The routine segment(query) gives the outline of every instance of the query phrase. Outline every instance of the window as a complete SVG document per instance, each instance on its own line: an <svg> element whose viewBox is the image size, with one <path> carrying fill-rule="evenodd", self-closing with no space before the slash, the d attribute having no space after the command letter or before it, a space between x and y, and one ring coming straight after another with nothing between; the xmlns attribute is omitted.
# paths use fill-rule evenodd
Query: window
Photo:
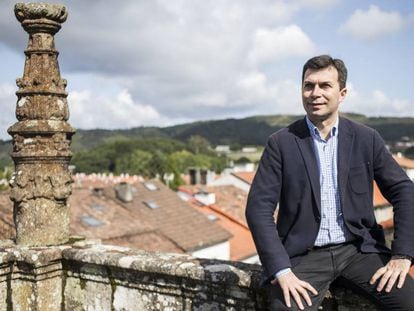
<svg viewBox="0 0 414 311"><path fill-rule="evenodd" d="M148 190L153 191L160 189L153 183L147 182L145 183L144 184L144 185Z"/></svg>
<svg viewBox="0 0 414 311"><path fill-rule="evenodd" d="M91 206L92 209L98 211L105 211L105 207L102 205L98 203L92 203Z"/></svg>
<svg viewBox="0 0 414 311"><path fill-rule="evenodd" d="M103 225L103 223L99 220L96 218L92 216L86 215L82 216L81 217L81 221L86 225L92 227L98 227Z"/></svg>
<svg viewBox="0 0 414 311"><path fill-rule="evenodd" d="M148 207L152 209L160 208L159 207L159 206L156 202L152 201L144 201L143 203Z"/></svg>
<svg viewBox="0 0 414 311"><path fill-rule="evenodd" d="M208 214L207 216L208 220L213 221L217 221L218 219L218 217L216 215L212 214Z"/></svg>

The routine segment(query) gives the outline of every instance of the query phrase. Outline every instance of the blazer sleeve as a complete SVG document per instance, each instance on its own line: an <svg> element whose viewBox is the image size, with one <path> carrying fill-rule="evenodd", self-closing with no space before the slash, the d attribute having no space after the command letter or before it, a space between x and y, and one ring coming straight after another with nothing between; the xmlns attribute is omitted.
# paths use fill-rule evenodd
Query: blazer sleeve
<svg viewBox="0 0 414 311"><path fill-rule="evenodd" d="M414 224L414 184L394 159L386 147L384 141L375 130L374 139L374 178L385 198L390 202L393 207L394 217L394 238L391 249L393 254L409 255L414 258L414 232L413 228Z"/></svg>
<svg viewBox="0 0 414 311"><path fill-rule="evenodd" d="M277 143L276 137L272 136L269 139L261 158L258 168L249 193L246 209L246 217L248 225L251 231L267 282L271 279L275 273L285 268L291 267L290 259L279 237L275 223L274 214L277 205L279 201L282 185L282 169L283 163L279 147Z"/></svg>

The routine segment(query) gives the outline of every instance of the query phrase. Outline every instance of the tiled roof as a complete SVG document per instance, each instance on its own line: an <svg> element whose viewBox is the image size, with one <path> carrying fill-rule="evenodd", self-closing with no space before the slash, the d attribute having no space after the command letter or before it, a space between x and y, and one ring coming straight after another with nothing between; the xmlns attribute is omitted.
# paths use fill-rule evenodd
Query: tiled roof
<svg viewBox="0 0 414 311"><path fill-rule="evenodd" d="M117 238L109 239L105 241L107 244L116 245L135 248L145 250L160 251L164 252L177 253L183 253L183 249L181 248L175 243L168 238L164 236L158 232L144 232L144 233L128 236L124 236Z"/></svg>
<svg viewBox="0 0 414 311"><path fill-rule="evenodd" d="M13 218L13 204L10 199L8 191L0 191L0 240L11 239L15 237L15 230Z"/></svg>
<svg viewBox="0 0 414 311"><path fill-rule="evenodd" d="M104 241L121 237L141 234L145 232L154 231L154 228L144 219L139 219L132 213L119 204L101 194L94 193L94 191L86 188L78 189L74 188L69 200L70 206L70 229L73 234L85 236L87 238L98 238Z"/></svg>
<svg viewBox="0 0 414 311"><path fill-rule="evenodd" d="M145 180L140 176L134 175L122 174L118 176L114 176L113 174L101 174L103 173L95 174L97 173L92 174L78 173L73 176L73 188L101 188L106 187L110 185L114 185L123 182L133 183L138 182L142 182Z"/></svg>
<svg viewBox="0 0 414 311"><path fill-rule="evenodd" d="M230 233L219 226L211 222L202 214L180 199L174 192L158 181L152 179L151 183L157 187L157 190L149 190L144 183L138 182L133 184L136 190L133 201L129 203L122 202L116 198L115 190L111 187L105 188L104 192L107 197L117 202L133 213L137 219L143 219L153 227L158 232L169 239L186 252L194 251L226 241L231 237ZM150 208L144 202L149 202L156 203L157 208Z"/></svg>
<svg viewBox="0 0 414 311"><path fill-rule="evenodd" d="M409 169L414 169L414 160L407 158L401 155L393 155L393 157L402 168Z"/></svg>
<svg viewBox="0 0 414 311"><path fill-rule="evenodd" d="M247 200L247 193L244 191L234 186L229 185L223 186L194 186L187 185L183 186L180 186L179 190L184 190L190 192L188 193L194 194L200 191L206 191L211 193L215 193L216 197L216 206L222 211L241 222L247 226L247 223L245 217L245 211Z"/></svg>
<svg viewBox="0 0 414 311"><path fill-rule="evenodd" d="M177 194L158 181L150 181L158 189L152 191L146 187L144 183L138 181L133 184L135 191L133 195L133 201L129 203L122 202L116 196L112 180L102 185L102 180L88 181L85 188L79 183L74 185L72 194L69 200L71 221L70 226L71 234L81 235L87 238L100 238L104 243L108 243L154 251L173 252L191 252L229 240L231 234L220 226L208 220L206 216L196 210L186 202L182 201ZM7 223L11 223L14 230L12 202L8 198L8 192L0 194L0 237L7 239L14 237L14 232L7 231ZM144 202L155 202L159 208L151 209Z"/></svg>
<svg viewBox="0 0 414 311"><path fill-rule="evenodd" d="M256 249L250 232L248 228L237 220L223 212L220 209L217 205L203 205L196 201L197 200L192 200L191 203L193 206L203 213L208 216L212 216L216 218L215 222L227 230L233 235L230 241L230 260L241 261L252 256L256 255Z"/></svg>
<svg viewBox="0 0 414 311"><path fill-rule="evenodd" d="M374 208L383 206L390 205L390 204L385 198L380 191L375 181L374 180L373 189L373 204Z"/></svg>
<svg viewBox="0 0 414 311"><path fill-rule="evenodd" d="M250 185L252 184L254 177L256 172L236 172L231 174L238 178Z"/></svg>
<svg viewBox="0 0 414 311"><path fill-rule="evenodd" d="M208 187L202 186L190 186L186 185L179 188L179 190L193 195L200 191L205 191L216 194L216 204L204 205L196 201L195 199L191 201L191 204L199 210L207 215L212 215L217 218L216 223L232 233L233 236L230 240L230 254L231 260L242 260L252 256L256 255L256 250L250 231L247 226L245 218L245 209L247 198L247 193L233 186L212 186Z"/></svg>

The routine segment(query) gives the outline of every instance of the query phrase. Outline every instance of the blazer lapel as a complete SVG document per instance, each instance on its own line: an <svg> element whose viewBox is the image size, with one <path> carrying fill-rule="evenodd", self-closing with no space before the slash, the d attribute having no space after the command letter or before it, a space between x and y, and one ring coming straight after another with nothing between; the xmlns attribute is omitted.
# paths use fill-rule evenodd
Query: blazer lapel
<svg viewBox="0 0 414 311"><path fill-rule="evenodd" d="M344 195L348 178L351 157L353 148L352 149L354 138L354 132L347 122L341 118L339 120L338 152L338 184L341 203L342 208L344 205L344 201L346 198Z"/></svg>
<svg viewBox="0 0 414 311"><path fill-rule="evenodd" d="M309 132L305 119L303 119L302 122L299 122L296 131L297 136L295 138L302 155L310 182L316 203L319 212L320 214L321 206L320 186L318 165L314 149L313 140Z"/></svg>

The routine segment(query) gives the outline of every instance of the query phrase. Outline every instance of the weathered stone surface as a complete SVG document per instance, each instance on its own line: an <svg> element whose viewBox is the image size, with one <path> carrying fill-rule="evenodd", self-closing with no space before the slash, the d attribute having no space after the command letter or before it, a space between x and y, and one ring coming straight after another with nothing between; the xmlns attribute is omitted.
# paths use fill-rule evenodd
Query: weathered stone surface
<svg viewBox="0 0 414 311"><path fill-rule="evenodd" d="M71 192L71 178L68 167L71 156L70 147L71 138L75 131L67 122L69 115L66 88L67 80L61 79L57 57L58 53L54 44L54 37L67 17L67 9L63 6L54 4L38 3L18 3L15 7L15 16L29 34L28 48L25 52L26 57L23 77L16 81L19 89L16 93L17 97L16 114L18 121L7 130L13 138L13 150L11 155L15 163L15 173L10 183L12 189L10 198L14 203L14 216L16 227L16 242L21 245L33 246L52 245L62 244L68 241L69 233L69 214L67 200Z"/></svg>
<svg viewBox="0 0 414 311"><path fill-rule="evenodd" d="M8 290L10 282L12 271L12 264L6 263L7 264L0 263L0 310L7 310L7 306L10 299L10 294Z"/></svg>
<svg viewBox="0 0 414 311"><path fill-rule="evenodd" d="M8 129L13 138L13 148L12 157L16 166L16 172L11 182L18 246L10 241L0 241L0 310L34 311L71 310L124 310L172 310L209 310L267 310L266 292L260 288L260 267L236 262L201 259L185 255L149 252L102 244L97 240L84 240L78 236L71 240L72 245L46 246L66 242L68 238L68 211L67 200L71 192L71 180L67 167L71 156L69 145L74 131L67 122L69 115L65 91L66 83L60 76L53 36L68 16L64 6L41 3L28 3L15 5L15 15L29 35L29 40L23 77L18 80L16 115L18 122ZM339 310L376 310L371 304L341 289L335 289L333 299L338 301ZM338 310L334 303L323 310Z"/></svg>
<svg viewBox="0 0 414 311"><path fill-rule="evenodd" d="M17 247L5 242L0 250L0 310L109 310L238 310L267 310L267 293L259 286L260 274L260 266L235 262L201 259L186 255L145 252L122 247L99 244L99 241L86 240L77 243L77 248L69 245L50 247ZM329 304L325 304L324 310L377 310L369 302L341 288L336 288Z"/></svg>
<svg viewBox="0 0 414 311"><path fill-rule="evenodd" d="M62 301L62 285L63 273L61 255L62 249L70 246L63 246L52 248L42 247L38 248L18 247L9 243L2 243L2 247L0 251L0 310L41 310L49 311L61 309Z"/></svg>

